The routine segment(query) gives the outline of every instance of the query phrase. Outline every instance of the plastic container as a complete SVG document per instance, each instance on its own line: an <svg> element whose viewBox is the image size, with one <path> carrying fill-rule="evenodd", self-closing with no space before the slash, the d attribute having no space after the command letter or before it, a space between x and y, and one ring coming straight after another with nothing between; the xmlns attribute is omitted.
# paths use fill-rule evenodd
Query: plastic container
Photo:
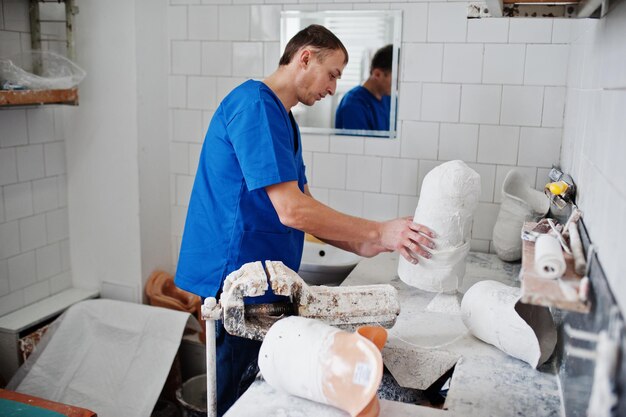
<svg viewBox="0 0 626 417"><path fill-rule="evenodd" d="M184 382L181 387L176 391L176 399L182 407L183 413L183 417L207 417L207 378L206 374L202 374L193 377Z"/></svg>

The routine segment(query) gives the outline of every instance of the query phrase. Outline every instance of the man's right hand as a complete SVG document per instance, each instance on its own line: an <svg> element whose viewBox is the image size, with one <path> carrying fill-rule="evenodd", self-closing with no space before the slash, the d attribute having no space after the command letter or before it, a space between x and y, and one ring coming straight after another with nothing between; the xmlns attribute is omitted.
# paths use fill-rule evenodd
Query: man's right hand
<svg viewBox="0 0 626 417"><path fill-rule="evenodd" d="M435 232L425 226L413 222L412 217L405 217L392 220L381 223L380 234L380 245L386 249L399 252L405 259L413 264L418 263L418 256L429 258L433 255L426 249L435 249L435 243L432 239L436 237Z"/></svg>

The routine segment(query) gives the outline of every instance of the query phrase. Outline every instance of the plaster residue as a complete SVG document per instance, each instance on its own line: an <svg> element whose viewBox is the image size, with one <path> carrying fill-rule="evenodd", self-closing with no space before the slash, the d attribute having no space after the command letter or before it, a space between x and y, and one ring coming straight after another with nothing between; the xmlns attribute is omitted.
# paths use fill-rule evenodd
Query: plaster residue
<svg viewBox="0 0 626 417"><path fill-rule="evenodd" d="M402 280L408 284L427 291L438 292L455 292L461 284L465 271L465 258L469 252L470 231L474 212L477 207L480 194L480 176L461 161L451 161L440 165L429 172L424 179L414 217L415 222L427 226L438 234L435 239L436 249L432 250L432 259L419 258L419 264L413 265L401 257L398 266L398 274Z"/></svg>

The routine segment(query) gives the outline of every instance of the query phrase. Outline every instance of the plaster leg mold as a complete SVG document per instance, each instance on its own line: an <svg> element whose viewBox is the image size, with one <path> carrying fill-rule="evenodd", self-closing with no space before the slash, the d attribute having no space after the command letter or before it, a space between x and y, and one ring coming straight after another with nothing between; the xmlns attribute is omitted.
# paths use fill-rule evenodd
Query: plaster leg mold
<svg viewBox="0 0 626 417"><path fill-rule="evenodd" d="M270 329L265 337L259 353L259 367L265 381L273 387L294 395L336 407L346 411L352 416L377 416L379 409L376 393L382 378L383 368L382 356L380 351L386 340L386 333L384 329L371 327L359 330L355 333L345 332L316 320L293 316L278 321Z"/></svg>
<svg viewBox="0 0 626 417"><path fill-rule="evenodd" d="M548 308L520 303L520 288L510 287L499 282L487 280L479 282L470 288L464 295L461 306L463 322L472 334L485 342L493 345L504 352L527 363L534 368L544 363L551 355L555 347L557 339L556 329L551 315Z"/></svg>
<svg viewBox="0 0 626 417"><path fill-rule="evenodd" d="M432 229L438 235L434 240L437 248L431 251L432 259L420 258L419 263L414 265L400 257L398 268L398 275L406 284L431 292L454 292L460 287L465 271L465 259L469 251L470 230L474 211L477 207L480 194L480 176L461 161L451 161L440 165L429 172L424 179L417 208L413 220Z"/></svg>
<svg viewBox="0 0 626 417"><path fill-rule="evenodd" d="M532 188L525 180L521 173L514 169L507 174L502 186L502 202L492 236L494 247L499 258L505 261L516 261L521 259L522 246L521 235L522 226L525 221L536 221L547 214L550 206L550 201L543 193Z"/></svg>

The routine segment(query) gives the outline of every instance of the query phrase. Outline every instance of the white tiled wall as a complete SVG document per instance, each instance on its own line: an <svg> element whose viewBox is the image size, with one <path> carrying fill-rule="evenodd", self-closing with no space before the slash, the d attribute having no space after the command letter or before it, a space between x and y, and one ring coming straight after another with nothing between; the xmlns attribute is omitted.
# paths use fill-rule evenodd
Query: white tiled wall
<svg viewBox="0 0 626 417"><path fill-rule="evenodd" d="M624 174L624 159L626 155L626 119L623 114L626 107L626 9L626 3L621 2L601 22L594 19L579 21L570 29L572 38L567 89L567 94L555 90L555 100L561 100L565 97L567 110L565 118L561 162L564 169L572 174L578 186L578 203L584 214L584 218L591 238L598 250L598 255L614 294L622 310L626 309L626 284L623 261L626 248L624 237L626 233L626 178Z"/></svg>
<svg viewBox="0 0 626 417"><path fill-rule="evenodd" d="M315 197L339 210L377 219L413 214L417 203L421 182L427 172L443 161L460 157L481 175L483 188L479 210L474 222L472 246L475 250L490 251L491 233L499 207L501 184L507 172L518 165L532 186L544 187L551 164L559 162L561 130L563 125L569 45L570 22L556 19L467 19L467 1L367 1L251 0L246 2L171 0L168 9L170 28L170 111L172 119L171 176L175 197L172 213L174 263L177 257L186 210L189 188L194 176L201 142L213 111L226 93L246 78L259 79L275 70L279 58L280 10L377 9L403 9L403 38L400 55L399 138L395 140L305 135L303 147L308 179ZM204 26L198 28L200 15Z"/></svg>
<svg viewBox="0 0 626 417"><path fill-rule="evenodd" d="M0 316L70 287L71 275L69 260L68 220L66 185L65 143L60 128L61 116L57 108L50 106L0 109ZM28 2L20 0L0 0L0 56L11 55L30 48L30 36L28 18ZM44 28L44 33L54 32L54 27ZM48 47L44 41L44 48Z"/></svg>

